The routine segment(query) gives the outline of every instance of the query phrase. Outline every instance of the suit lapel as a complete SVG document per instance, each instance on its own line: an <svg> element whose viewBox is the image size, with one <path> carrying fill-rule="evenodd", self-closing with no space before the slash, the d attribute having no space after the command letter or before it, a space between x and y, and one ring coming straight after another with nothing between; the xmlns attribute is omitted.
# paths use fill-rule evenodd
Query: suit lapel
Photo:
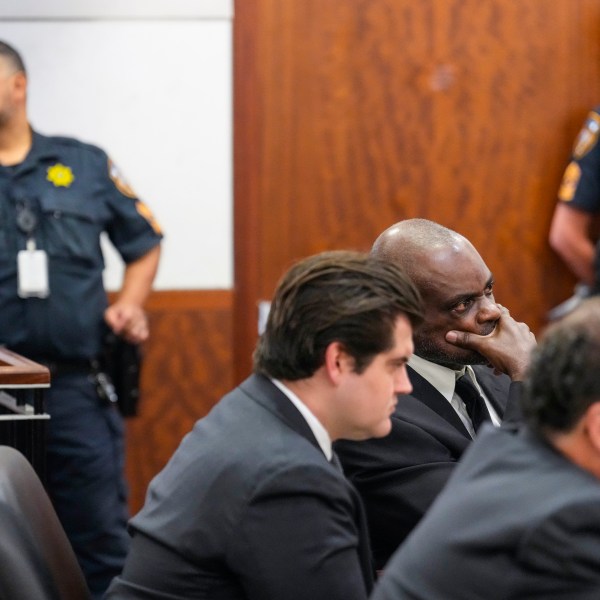
<svg viewBox="0 0 600 600"><path fill-rule="evenodd" d="M504 375L495 375L490 367L482 366L474 366L473 369L476 375L477 381L483 390L486 396L491 403L499 417L503 418L509 393L510 381L508 377Z"/></svg>
<svg viewBox="0 0 600 600"><path fill-rule="evenodd" d="M470 440L471 436L454 409L448 401L436 388L409 366L407 367L409 378L413 386L413 390L410 395L417 399L443 418L454 427L462 434ZM401 402L401 396L398 401Z"/></svg>
<svg viewBox="0 0 600 600"><path fill-rule="evenodd" d="M366 587L368 594L372 591L374 584L374 576L375 570L373 562L373 556L371 548L366 514L362 500L358 492L352 483L348 479L344 478L354 500L355 510L354 518L358 531L358 546L357 550Z"/></svg>
<svg viewBox="0 0 600 600"><path fill-rule="evenodd" d="M319 451L322 455L322 451L311 429L302 415L290 400L267 377L260 375L252 375L238 387L255 401L274 414L281 420L297 433L312 443Z"/></svg>
<svg viewBox="0 0 600 600"><path fill-rule="evenodd" d="M312 443L322 455L322 451L312 431L301 414L289 399L267 378L261 375L252 375L239 386L242 391L286 423L289 427ZM374 580L373 569L366 517L361 498L356 490L340 468L340 476L345 483L354 501L355 509L354 516L359 536L358 552L368 593L372 590ZM324 454L322 459L327 460Z"/></svg>

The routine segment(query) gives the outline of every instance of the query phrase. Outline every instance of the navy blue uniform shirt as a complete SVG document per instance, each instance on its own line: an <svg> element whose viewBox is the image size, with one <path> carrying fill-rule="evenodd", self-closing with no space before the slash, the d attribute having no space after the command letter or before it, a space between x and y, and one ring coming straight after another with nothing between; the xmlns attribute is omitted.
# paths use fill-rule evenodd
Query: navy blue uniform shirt
<svg viewBox="0 0 600 600"><path fill-rule="evenodd" d="M584 212L595 214L600 212L600 145L598 141L600 137L600 105L589 113L574 143L570 162L565 171L558 196L560 201Z"/></svg>
<svg viewBox="0 0 600 600"><path fill-rule="evenodd" d="M100 235L104 230L127 264L141 257L158 244L162 236L160 230L148 208L133 194L103 150L70 138L44 136L33 131L33 145L25 160L15 167L0 167L0 343L28 357L43 357L55 360L89 359L97 356L101 349L104 311L108 303L102 278L104 263L100 245ZM17 226L17 215L26 208L37 216L37 224L31 233L37 248L46 251L48 258L50 296L46 298L19 298L17 294L17 252L26 248L27 234Z"/></svg>

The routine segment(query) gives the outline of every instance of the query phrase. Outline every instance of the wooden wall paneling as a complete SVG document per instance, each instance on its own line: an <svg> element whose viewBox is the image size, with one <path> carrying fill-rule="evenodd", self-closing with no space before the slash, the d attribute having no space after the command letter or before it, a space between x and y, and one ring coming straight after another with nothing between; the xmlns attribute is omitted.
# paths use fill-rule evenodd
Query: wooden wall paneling
<svg viewBox="0 0 600 600"><path fill-rule="evenodd" d="M434 96L436 137L432 150L433 188L426 215L461 231L474 242L496 275L498 298L520 318L526 320L537 330L542 326L546 309L547 277L551 263L556 260L547 246L547 232L563 162L556 153L556 127L568 103L564 90L564 79L570 66L559 53L569 26L565 2L557 2L549 6L537 0L523 2L444 2L439 5L435 63L447 68L451 76L448 86L437 89L432 79L429 93Z"/></svg>
<svg viewBox="0 0 600 600"><path fill-rule="evenodd" d="M133 515L142 506L148 483L164 466L186 433L191 430L196 420L204 416L221 397L231 389L233 380L233 363L231 347L232 315L232 291L183 291L153 292L147 304L151 330L151 337L145 346L141 383L140 415L127 420L127 432L126 473L130 488L130 508Z"/></svg>
<svg viewBox="0 0 600 600"><path fill-rule="evenodd" d="M236 298L235 302L236 380L247 374L256 334L256 301L269 297L278 278L294 259L329 248L368 248L379 232L399 219L417 216L434 219L465 234L474 242L496 275L498 298L537 331L544 327L546 310L569 295L574 280L547 245L547 233L562 171L573 139L587 110L600 100L600 0L355 0L302 0L240 0L235 7L235 176Z"/></svg>
<svg viewBox="0 0 600 600"><path fill-rule="evenodd" d="M233 87L234 133L233 155L234 159L234 270L235 286L233 324L235 335L234 361L236 365L234 377L238 383L250 372L251 359L247 356L253 346L256 334L257 313L256 298L256 286L260 278L259 248L255 240L259 237L261 220L259 212L261 189L260 175L262 156L262 125L264 120L260 111L261 75L258 62L256 33L255 29L258 19L258 6L254 1L235 7L233 57L234 83Z"/></svg>

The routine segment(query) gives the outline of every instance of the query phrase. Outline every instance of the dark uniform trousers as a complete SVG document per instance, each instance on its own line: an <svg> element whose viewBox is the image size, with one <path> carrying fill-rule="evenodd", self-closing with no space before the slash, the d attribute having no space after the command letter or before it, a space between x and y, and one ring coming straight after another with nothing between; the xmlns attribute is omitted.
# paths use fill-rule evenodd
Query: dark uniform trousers
<svg viewBox="0 0 600 600"><path fill-rule="evenodd" d="M116 407L101 400L89 374L83 371L54 376L46 397L46 406L51 418L48 425L47 456L48 460L48 490L60 519L75 550L93 596L99 599L114 576L120 573L129 545L129 537L126 531L126 486L123 475L124 422Z"/></svg>

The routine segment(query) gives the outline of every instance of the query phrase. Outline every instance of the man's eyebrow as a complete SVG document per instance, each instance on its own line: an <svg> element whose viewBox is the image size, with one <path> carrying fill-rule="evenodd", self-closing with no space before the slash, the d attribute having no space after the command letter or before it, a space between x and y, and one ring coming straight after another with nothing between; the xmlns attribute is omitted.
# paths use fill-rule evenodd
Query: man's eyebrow
<svg viewBox="0 0 600 600"><path fill-rule="evenodd" d="M405 355L393 357L390 357L388 360L389 363L407 363L410 358L410 353L409 355Z"/></svg>
<svg viewBox="0 0 600 600"><path fill-rule="evenodd" d="M464 301L472 299L477 297L481 295L481 293L478 289L477 291L460 293L453 297L448 299L445 305L450 308ZM490 275L485 285L484 290L493 286L495 282L493 274Z"/></svg>

